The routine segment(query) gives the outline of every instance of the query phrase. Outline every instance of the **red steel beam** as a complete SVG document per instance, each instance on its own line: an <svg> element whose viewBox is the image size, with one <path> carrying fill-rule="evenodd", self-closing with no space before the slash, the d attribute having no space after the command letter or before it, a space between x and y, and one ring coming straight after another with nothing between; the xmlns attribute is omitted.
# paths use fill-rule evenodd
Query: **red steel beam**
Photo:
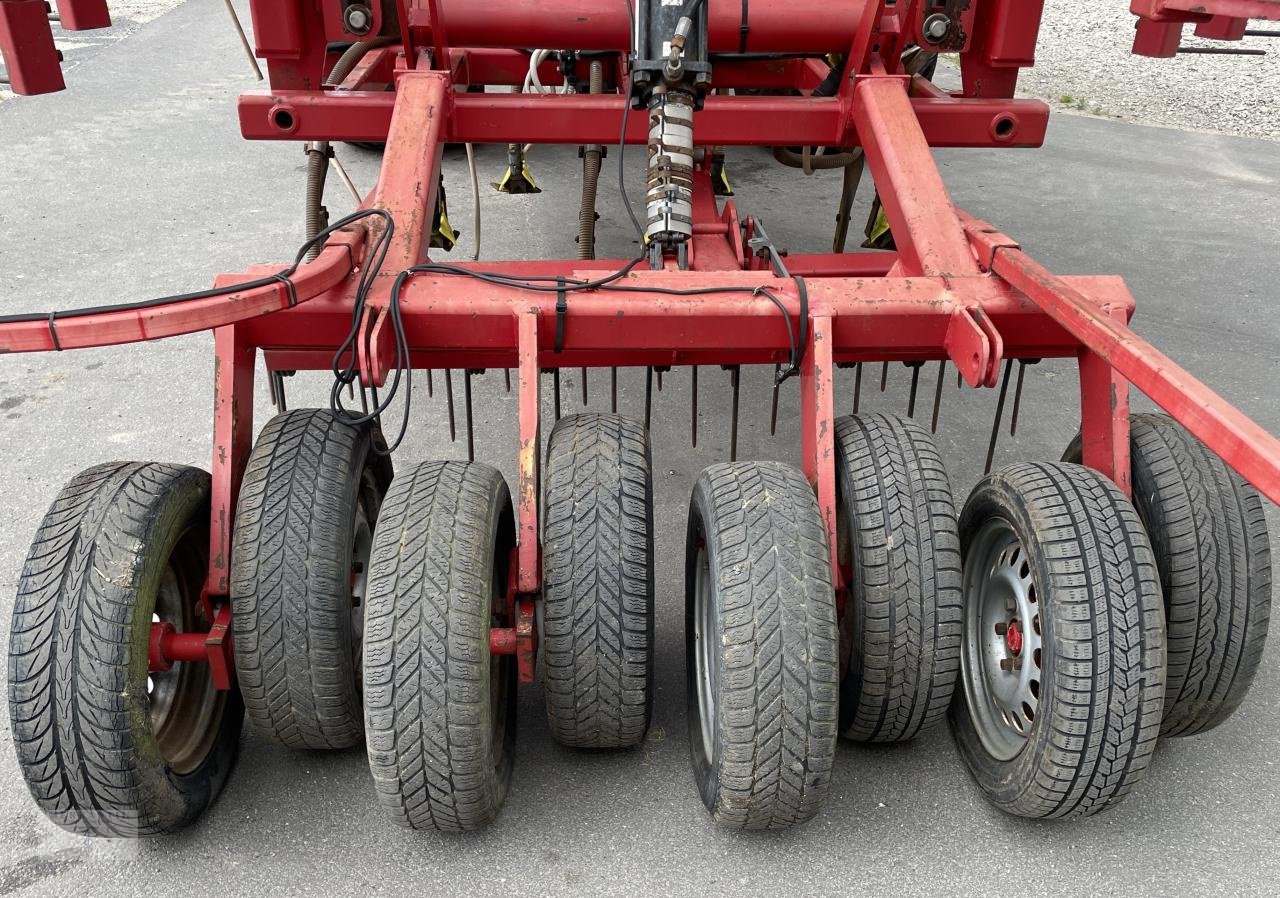
<svg viewBox="0 0 1280 898"><path fill-rule="evenodd" d="M19 95L35 95L59 91L65 88L61 67L61 55L55 45L44 0L0 0L0 58L4 62L12 90Z"/></svg>
<svg viewBox="0 0 1280 898"><path fill-rule="evenodd" d="M898 249L904 274L961 276L979 271L953 204L932 157L927 139L916 117L903 84L895 79L873 77L862 80L855 89L853 119Z"/></svg>
<svg viewBox="0 0 1280 898"><path fill-rule="evenodd" d="M522 95L518 94L454 94L444 139L450 142L488 143L617 144L620 134L623 98L618 95ZM238 110L242 134L247 139L287 140L386 141L396 94L386 92L252 91L240 95ZM696 139L700 145L774 145L784 131L788 141L796 145L847 146L858 142L845 106L839 98L728 96L709 96L696 121ZM1037 100L972 100L917 97L909 100L929 145L941 147L1038 147L1043 141L1049 114L1047 105ZM647 115L633 111L628 122L627 143L647 144Z"/></svg>
<svg viewBox="0 0 1280 898"><path fill-rule="evenodd" d="M106 0L56 0L60 24L63 29L70 31L90 30L109 27L112 23Z"/></svg>
<svg viewBox="0 0 1280 898"><path fill-rule="evenodd" d="M1169 413L1272 501L1280 503L1280 442L1197 379L1119 322L1108 310L1088 301L1081 293L1013 247L1003 245L995 250L992 271L1032 300L1084 345Z"/></svg>

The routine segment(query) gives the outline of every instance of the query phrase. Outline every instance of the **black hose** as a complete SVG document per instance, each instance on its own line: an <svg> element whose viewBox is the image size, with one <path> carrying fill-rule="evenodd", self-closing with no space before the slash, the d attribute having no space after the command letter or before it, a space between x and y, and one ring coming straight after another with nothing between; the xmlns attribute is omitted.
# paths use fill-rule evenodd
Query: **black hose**
<svg viewBox="0 0 1280 898"><path fill-rule="evenodd" d="M602 155L601 145L588 145L583 148L583 186L579 217L578 238L578 257L582 260L591 260L595 258L596 203ZM603 65L599 60L590 62L589 89L590 94L600 94L603 90Z"/></svg>

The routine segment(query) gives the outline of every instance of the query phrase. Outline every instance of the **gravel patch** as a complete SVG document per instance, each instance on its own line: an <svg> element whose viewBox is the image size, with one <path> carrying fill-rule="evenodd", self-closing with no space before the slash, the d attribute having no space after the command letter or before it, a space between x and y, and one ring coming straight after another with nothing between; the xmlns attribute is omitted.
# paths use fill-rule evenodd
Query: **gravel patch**
<svg viewBox="0 0 1280 898"><path fill-rule="evenodd" d="M1019 92L1051 101L1056 108L1133 121L1210 132L1275 139L1280 138L1280 38L1247 37L1239 43L1209 42L1195 37L1191 25L1184 28L1183 45L1253 48L1268 51L1266 56L1228 56L1181 54L1171 59L1154 59L1130 55L1135 19L1128 11L1128 4L1114 0L1071 0L1046 4L1034 68L1022 71ZM1276 22L1257 27L1280 28Z"/></svg>

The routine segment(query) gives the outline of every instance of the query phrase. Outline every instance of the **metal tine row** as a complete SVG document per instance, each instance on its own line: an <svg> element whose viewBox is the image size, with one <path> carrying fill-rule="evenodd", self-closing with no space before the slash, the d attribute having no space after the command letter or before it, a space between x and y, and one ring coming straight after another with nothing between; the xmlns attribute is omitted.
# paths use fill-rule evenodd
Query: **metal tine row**
<svg viewBox="0 0 1280 898"><path fill-rule="evenodd" d="M1039 363L1040 359L1006 359L999 389L983 473L989 473L993 462L1013 365L1017 360L1018 368L1010 422L1010 436L1016 436L1026 366ZM737 365L721 365L722 369L729 373L732 398L730 420L730 461L737 461L741 376L741 367ZM464 369L464 403L468 459L474 462L474 442L472 376L484 373L485 369ZM645 370L645 398L644 421L646 430L651 428L654 378L661 392L663 373L670 370L669 366L648 366ZM698 382L699 366L693 365L691 369L691 445L696 448L698 440L699 391ZM947 363L945 359L938 362L930 430L937 433ZM915 418L920 373L926 362L911 360L902 363L912 370L907 409L908 417ZM444 369L450 438L451 442L457 441L452 369ZM855 368L852 413L858 414L861 402L863 362L837 364L839 368ZM770 411L770 436L776 435L780 390L777 380L782 365L776 364ZM542 372L552 374L555 421L562 416L560 368ZM610 395L612 412L617 413L618 368L610 367ZM588 369L583 366L580 370L582 405L589 405ZM887 391L889 362L882 362L880 392ZM283 385L272 379L272 402L280 395L282 404ZM511 392L511 369L503 368L506 393ZM433 395L433 371L427 370L428 396ZM957 372L959 384L963 386L962 376Z"/></svg>

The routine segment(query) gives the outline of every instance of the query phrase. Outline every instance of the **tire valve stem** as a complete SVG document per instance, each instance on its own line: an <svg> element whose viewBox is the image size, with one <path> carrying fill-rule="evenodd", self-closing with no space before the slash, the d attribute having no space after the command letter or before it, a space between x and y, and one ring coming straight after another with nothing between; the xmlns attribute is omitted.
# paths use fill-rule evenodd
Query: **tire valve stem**
<svg viewBox="0 0 1280 898"><path fill-rule="evenodd" d="M1006 359L992 427L984 469L984 476L990 473L999 432L1013 363L1013 359Z"/></svg>
<svg viewBox="0 0 1280 898"><path fill-rule="evenodd" d="M456 442L456 428L454 399L451 369L445 368L445 383L447 398L448 416L451 442Z"/></svg>
<svg viewBox="0 0 1280 898"><path fill-rule="evenodd" d="M946 365L946 360L944 359L939 362L931 424L931 432L936 434L938 425Z"/></svg>

